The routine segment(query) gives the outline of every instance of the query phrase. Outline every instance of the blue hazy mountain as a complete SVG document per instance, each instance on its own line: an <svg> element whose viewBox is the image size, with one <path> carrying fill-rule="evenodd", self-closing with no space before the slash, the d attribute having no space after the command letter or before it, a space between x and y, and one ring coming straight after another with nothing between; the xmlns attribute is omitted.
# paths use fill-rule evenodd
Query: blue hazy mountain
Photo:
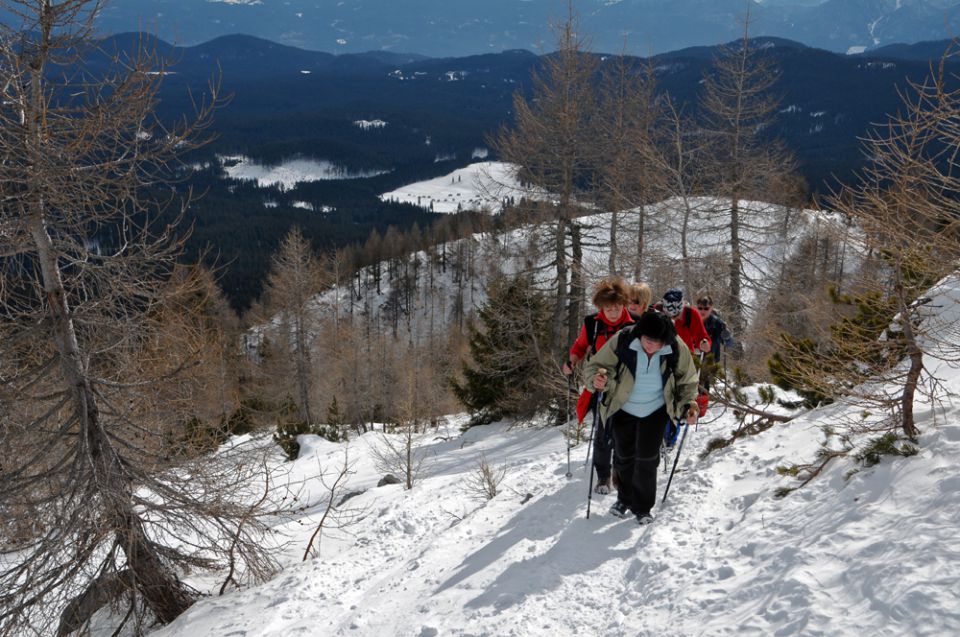
<svg viewBox="0 0 960 637"><path fill-rule="evenodd" d="M105 7L98 26L104 34L145 29L179 45L193 45L225 34L243 33L302 48L337 53L354 53L373 50L417 53L434 56L458 56L514 49L550 50L552 39L548 24L566 16L567 0L337 0L114 0ZM751 34L784 37L837 52L947 38L960 27L960 0L580 0L575 5L595 51L620 52L626 43L627 51L642 55L729 41L741 33L740 21L749 5L752 23Z"/></svg>

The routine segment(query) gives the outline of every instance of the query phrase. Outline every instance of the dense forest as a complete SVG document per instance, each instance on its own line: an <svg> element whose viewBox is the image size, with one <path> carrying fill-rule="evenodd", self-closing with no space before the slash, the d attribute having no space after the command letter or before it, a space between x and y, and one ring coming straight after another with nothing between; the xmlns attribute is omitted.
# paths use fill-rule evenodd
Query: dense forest
<svg viewBox="0 0 960 637"><path fill-rule="evenodd" d="M333 56L283 47L257 39L236 36L185 49L161 48L175 63L175 73L162 85L158 110L163 117L176 117L192 108L187 88L201 96L212 78L219 78L221 95L229 95L209 127L215 139L186 158L191 164L211 164L215 155L243 155L270 166L298 156L330 161L349 169L390 171L374 178L302 183L287 192L225 182L216 171L199 171L190 179L204 195L190 209L198 227L189 244L191 255L207 249L208 263L220 263L226 293L237 310L248 308L260 291L268 252L277 247L279 238L296 222L318 247L355 245L365 240L374 227L382 234L390 224L402 229L431 223L434 215L379 201L376 196L404 184L441 175L470 162L475 149L489 147L488 137L511 118L513 93L529 94L531 72L550 59L522 51L449 59L410 59L397 56ZM773 37L756 40L776 63L778 80L774 90L782 107L767 132L791 147L810 195L824 194L864 163L857 139L899 105L897 89L929 72L928 62L918 58L914 48L888 51L889 57L842 56ZM651 67L657 78L657 90L670 95L689 117L697 117L699 82L718 51L713 47L701 47L645 58L626 58L633 73ZM286 204L292 200L332 207L338 211L321 219ZM378 119L388 123L384 128L362 129L353 122ZM586 51L608 67L615 58ZM117 40L120 49L134 45L128 36ZM946 42L923 49L928 51L945 49ZM263 208L266 200L279 203L278 208Z"/></svg>

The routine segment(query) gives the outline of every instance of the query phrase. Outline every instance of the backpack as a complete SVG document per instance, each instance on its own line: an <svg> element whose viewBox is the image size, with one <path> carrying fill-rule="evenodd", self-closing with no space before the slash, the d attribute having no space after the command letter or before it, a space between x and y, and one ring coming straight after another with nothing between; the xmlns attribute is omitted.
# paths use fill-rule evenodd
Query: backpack
<svg viewBox="0 0 960 637"><path fill-rule="evenodd" d="M602 335L608 340L618 331L625 326L616 327L612 327L595 315L589 315L584 318L584 327L585 325L589 349L589 356L596 355L597 349L596 344L599 336Z"/></svg>
<svg viewBox="0 0 960 637"><path fill-rule="evenodd" d="M618 382L624 366L629 366L632 370L636 369L638 355L637 351L629 347L633 340L638 338L634 329L630 329L628 333L622 335L617 344L615 351L617 363L614 373L614 379ZM679 347L684 346L673 329L671 348L671 352L664 360L666 361L661 376L664 387L670 375L676 375L679 358ZM669 447L674 445L679 433L679 425L669 418L664 433L664 444ZM675 376L675 383L679 382L679 377ZM673 410L676 411L676 398Z"/></svg>

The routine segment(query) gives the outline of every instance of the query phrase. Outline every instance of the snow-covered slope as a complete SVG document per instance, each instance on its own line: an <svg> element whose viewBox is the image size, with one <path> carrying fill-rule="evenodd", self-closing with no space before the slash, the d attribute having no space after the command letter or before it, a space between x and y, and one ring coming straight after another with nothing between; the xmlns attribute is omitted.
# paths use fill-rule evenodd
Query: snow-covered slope
<svg viewBox="0 0 960 637"><path fill-rule="evenodd" d="M512 198L517 199L527 193L519 188L509 166L502 162L478 162L456 170L444 176L411 184L380 195L381 200L412 204L437 213L451 213L470 210L492 212L499 212L502 208L504 200Z"/></svg>
<svg viewBox="0 0 960 637"><path fill-rule="evenodd" d="M813 459L824 438L823 427L842 422L857 409L839 404L801 416L699 459L710 438L730 435L734 416L714 410L688 438L668 502L655 508L656 523L644 528L605 513L614 496L595 497L587 520L586 444L572 449L573 479L568 479L565 441L558 428L511 428L504 424L473 428L459 435L455 418L424 440L420 450L429 458L427 475L408 492L398 485L375 487L380 476L370 455L381 434L367 434L345 446L306 438L304 454L288 467L295 482L304 479L312 491L301 516L276 528L290 542L282 558L287 568L270 583L202 601L155 637L308 635L372 637L397 636L717 635L942 636L960 634L960 546L955 539L960 525L960 413L952 398L960 393L960 371L930 358L931 371L943 380L950 396L941 406L918 405L920 454L863 468L850 459L835 460L811 483L783 499L774 498L775 488L797 482L777 474L777 467ZM339 467L346 454L354 465L346 491L359 492L342 506L359 517L352 526L323 535L319 557L300 563L300 557L327 503L316 474ZM507 471L498 495L490 501L472 500L464 485L480 458ZM955 298L959 284L951 280L944 298Z"/></svg>

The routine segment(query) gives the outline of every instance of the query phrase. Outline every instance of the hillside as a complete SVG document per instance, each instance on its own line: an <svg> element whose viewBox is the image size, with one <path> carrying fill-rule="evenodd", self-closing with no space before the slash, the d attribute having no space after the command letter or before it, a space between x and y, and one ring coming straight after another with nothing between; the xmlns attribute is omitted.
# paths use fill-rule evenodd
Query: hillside
<svg viewBox="0 0 960 637"><path fill-rule="evenodd" d="M382 473L375 468L370 449L382 444L381 433L369 433L345 446L306 438L299 460L286 465L274 454L274 476L306 487L303 512L274 524L286 569L268 584L202 601L171 625L153 633L158 637L205 635L516 635L719 635L944 636L960 632L958 550L953 539L960 522L960 495L955 468L960 461L960 415L957 404L923 405L917 456L883 459L869 467L850 458L835 460L811 483L783 499L773 497L776 487L797 485L790 477L778 476L778 467L811 460L847 417L857 419L856 408L840 404L798 415L791 421L701 458L711 438L727 435L736 425L733 415L715 409L687 439L668 501L657 506L655 523L645 529L605 514L613 496L595 497L587 520L585 444L572 449L573 479L566 479L567 459L560 428L511 428L507 422L458 433L459 416L418 441L417 451L428 458L426 476L407 492L398 485L375 487ZM323 534L318 557L300 563L300 556L331 496L353 524ZM464 486L481 458L506 472L497 497L474 501ZM320 484L320 475L341 465L349 457L349 483L333 496ZM930 373L941 378L950 397L960 393L960 371L929 359ZM960 288L956 278L935 291L934 306L955 314ZM856 446L866 446L867 437L853 436ZM233 444L263 444L242 438Z"/></svg>

